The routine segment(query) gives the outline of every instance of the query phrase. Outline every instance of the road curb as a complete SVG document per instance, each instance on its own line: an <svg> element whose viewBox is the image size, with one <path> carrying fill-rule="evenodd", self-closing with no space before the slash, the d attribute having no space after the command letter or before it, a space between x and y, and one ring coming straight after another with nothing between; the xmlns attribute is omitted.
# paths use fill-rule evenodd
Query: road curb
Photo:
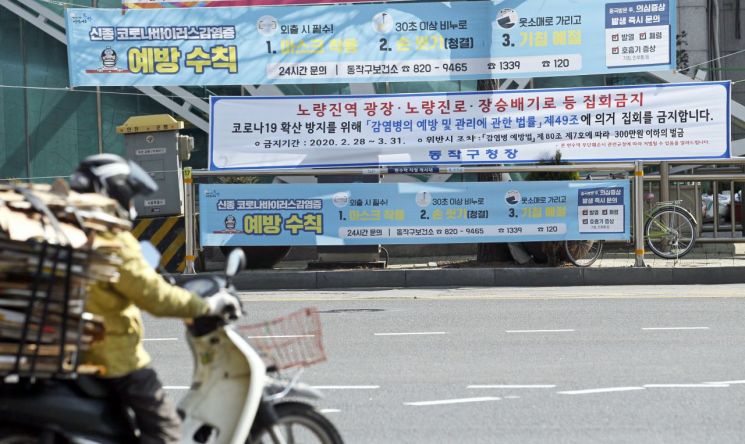
<svg viewBox="0 0 745 444"><path fill-rule="evenodd" d="M239 291L262 290L300 290L369 288L476 287L525 287L615 285L697 285L745 283L745 267L664 268L638 267L579 268L573 267L554 268L533 267L529 268L452 268L361 270L253 270L240 272L234 279L234 285ZM186 279L188 275L177 275L176 282Z"/></svg>

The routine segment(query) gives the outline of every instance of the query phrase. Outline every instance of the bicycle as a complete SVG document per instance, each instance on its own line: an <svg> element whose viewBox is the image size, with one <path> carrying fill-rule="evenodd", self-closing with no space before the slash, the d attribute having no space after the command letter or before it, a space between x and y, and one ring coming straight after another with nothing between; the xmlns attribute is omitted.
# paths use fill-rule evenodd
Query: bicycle
<svg viewBox="0 0 745 444"><path fill-rule="evenodd" d="M681 205L681 200L665 202L658 202L650 211L645 211L644 238L646 246L656 255L665 259L677 259L685 256L694 248L697 234L696 230L697 222L691 213ZM588 267L596 261L602 252L604 240L592 241L588 248L582 248L583 241L571 241L567 240L564 244L564 253L568 260L578 267Z"/></svg>
<svg viewBox="0 0 745 444"><path fill-rule="evenodd" d="M564 256L577 267L589 267L599 258L602 253L604 242L603 240L585 241L579 241L565 240L564 245Z"/></svg>

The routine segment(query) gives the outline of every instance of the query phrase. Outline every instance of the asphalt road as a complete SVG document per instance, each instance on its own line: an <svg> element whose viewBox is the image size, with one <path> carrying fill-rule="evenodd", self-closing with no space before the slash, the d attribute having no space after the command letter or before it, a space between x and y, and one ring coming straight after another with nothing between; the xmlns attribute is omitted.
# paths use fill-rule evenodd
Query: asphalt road
<svg viewBox="0 0 745 444"><path fill-rule="evenodd" d="M359 291L310 291L241 293L248 313L245 322L265 320L311 305L320 309L328 361L307 369L303 381L323 388L327 396L318 406L338 426L347 443L745 443L745 285L647 287L507 288ZM178 400L190 382L191 360L179 321L146 318L147 346L170 394Z"/></svg>

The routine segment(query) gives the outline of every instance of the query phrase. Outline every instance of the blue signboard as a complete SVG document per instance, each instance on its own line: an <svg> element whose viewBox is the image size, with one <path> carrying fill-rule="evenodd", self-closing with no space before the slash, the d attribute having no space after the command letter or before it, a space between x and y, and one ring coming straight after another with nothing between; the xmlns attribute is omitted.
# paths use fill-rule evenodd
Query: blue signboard
<svg viewBox="0 0 745 444"><path fill-rule="evenodd" d="M498 2L476 1L445 3L403 3L217 8L183 8L128 10L124 14L118 9L65 9L71 86L296 84L306 83L452 80L594 74L648 70L675 69L675 0L600 2L596 0L553 1L537 0L507 0Z"/></svg>
<svg viewBox="0 0 745 444"><path fill-rule="evenodd" d="M485 183L439 183L435 185L415 183L385 184L345 184L199 185L200 219L200 241L202 246L285 245L352 245L500 242L597 239L616 240L629 239L629 182L622 180L598 181L495 182Z"/></svg>

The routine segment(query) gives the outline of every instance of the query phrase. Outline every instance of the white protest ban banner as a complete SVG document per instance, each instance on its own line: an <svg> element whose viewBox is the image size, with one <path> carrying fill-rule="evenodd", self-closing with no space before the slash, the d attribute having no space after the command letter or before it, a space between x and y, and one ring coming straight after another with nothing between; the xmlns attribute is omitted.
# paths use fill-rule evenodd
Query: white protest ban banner
<svg viewBox="0 0 745 444"><path fill-rule="evenodd" d="M567 162L730 158L730 82L697 83L562 89L350 96L211 97L210 170L239 169L369 166L456 165L535 162L549 158L559 149Z"/></svg>

